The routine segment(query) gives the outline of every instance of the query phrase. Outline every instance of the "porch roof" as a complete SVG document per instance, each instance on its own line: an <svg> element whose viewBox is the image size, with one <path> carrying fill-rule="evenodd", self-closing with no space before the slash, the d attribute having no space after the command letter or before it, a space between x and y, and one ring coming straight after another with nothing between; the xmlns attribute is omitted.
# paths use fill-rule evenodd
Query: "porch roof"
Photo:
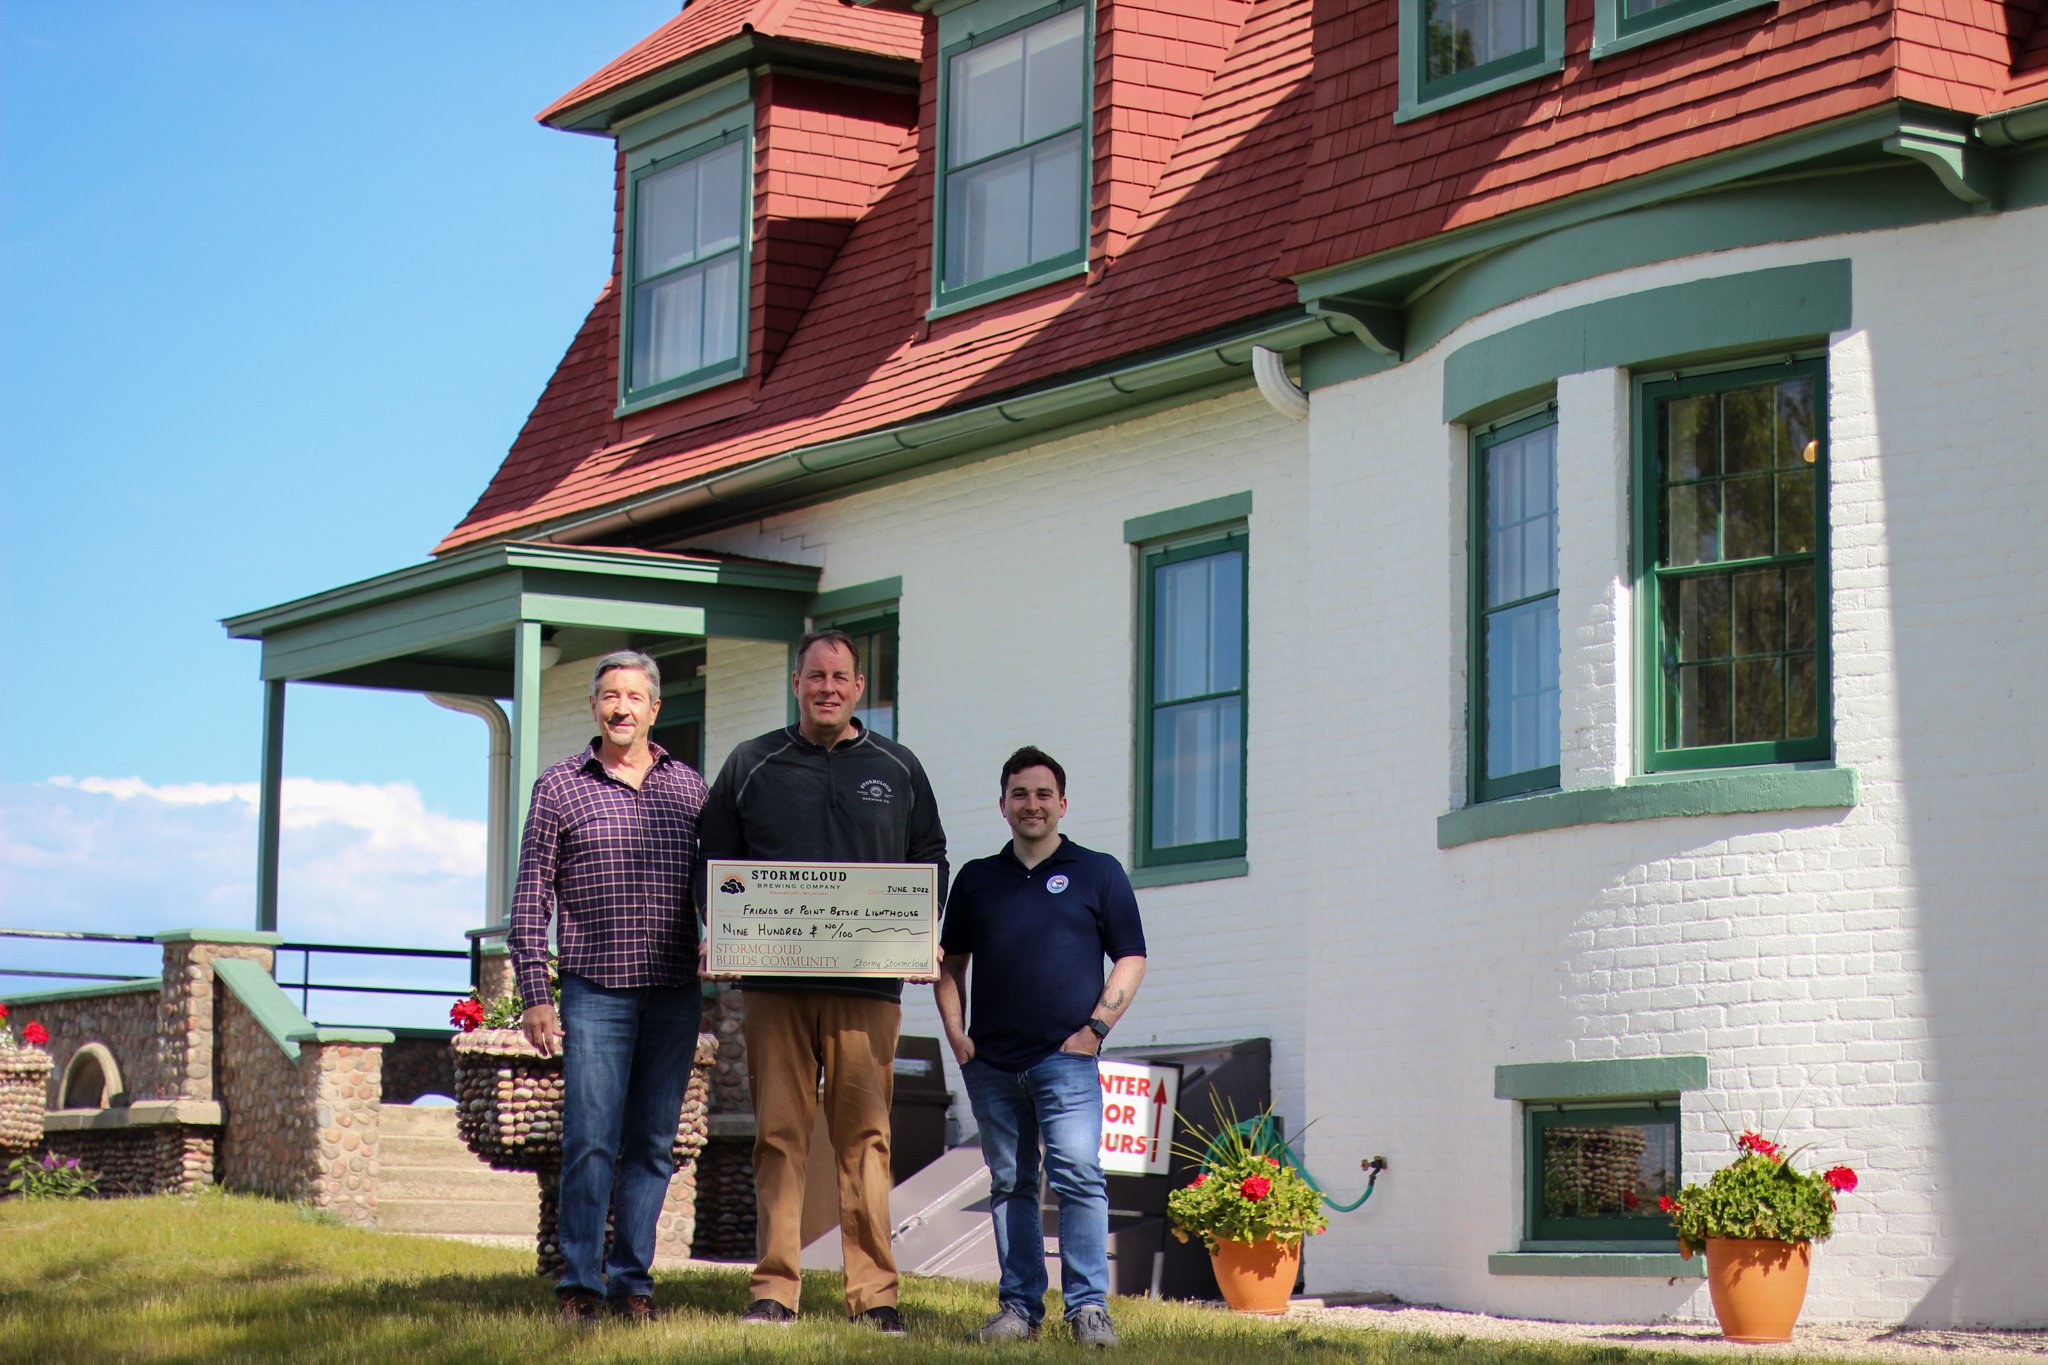
<svg viewBox="0 0 2048 1365"><path fill-rule="evenodd" d="M820 571L813 567L739 558L698 551L676 553L625 548L578 547L511 542L479 547L222 621L229 637L261 641L261 676L267 682L306 682L503 698L513 697L518 626L532 623L548 630L567 658L648 643L652 637L709 636L793 641L800 635Z"/></svg>

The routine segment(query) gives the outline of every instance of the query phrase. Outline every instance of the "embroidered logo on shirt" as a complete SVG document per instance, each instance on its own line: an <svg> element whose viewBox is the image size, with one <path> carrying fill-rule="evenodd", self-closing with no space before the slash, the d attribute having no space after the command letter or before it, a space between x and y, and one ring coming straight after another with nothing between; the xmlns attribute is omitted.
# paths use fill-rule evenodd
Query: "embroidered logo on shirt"
<svg viewBox="0 0 2048 1365"><path fill-rule="evenodd" d="M888 804L893 802L893 790L887 783L877 778L870 778L860 783L856 789L862 799L869 802Z"/></svg>
<svg viewBox="0 0 2048 1365"><path fill-rule="evenodd" d="M1059 894L1065 891L1070 884L1069 878L1064 874L1056 874L1047 880L1046 885L1048 892L1055 894Z"/></svg>

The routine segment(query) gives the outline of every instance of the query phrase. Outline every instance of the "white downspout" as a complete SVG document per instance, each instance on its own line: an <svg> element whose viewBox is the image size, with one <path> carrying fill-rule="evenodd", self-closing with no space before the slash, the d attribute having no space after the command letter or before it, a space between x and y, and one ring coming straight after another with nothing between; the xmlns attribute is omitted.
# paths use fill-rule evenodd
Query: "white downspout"
<svg viewBox="0 0 2048 1365"><path fill-rule="evenodd" d="M1259 392L1276 411L1293 421L1306 421L1310 412L1310 399L1307 393L1293 383L1287 373L1284 359L1279 352L1265 346L1253 346L1251 355L1253 372Z"/></svg>
<svg viewBox="0 0 2048 1365"><path fill-rule="evenodd" d="M511 732L508 716L495 700L479 697L426 693L426 698L438 707L482 718L490 730L487 836L486 925L493 926L509 923L509 902L507 894L507 841L509 836Z"/></svg>

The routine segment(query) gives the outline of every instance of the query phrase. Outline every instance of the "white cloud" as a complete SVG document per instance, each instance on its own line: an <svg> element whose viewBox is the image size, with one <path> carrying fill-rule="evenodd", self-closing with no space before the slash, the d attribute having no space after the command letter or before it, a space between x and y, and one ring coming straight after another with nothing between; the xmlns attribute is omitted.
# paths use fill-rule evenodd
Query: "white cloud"
<svg viewBox="0 0 2048 1365"><path fill-rule="evenodd" d="M254 924L257 785L201 783L154 785L139 779L86 776L0 784L0 893L9 926L142 933L189 927L245 929ZM284 781L280 881L280 930L291 940L443 948L464 948L463 931L484 922L485 824L429 810L412 783L370 784L289 777Z"/></svg>

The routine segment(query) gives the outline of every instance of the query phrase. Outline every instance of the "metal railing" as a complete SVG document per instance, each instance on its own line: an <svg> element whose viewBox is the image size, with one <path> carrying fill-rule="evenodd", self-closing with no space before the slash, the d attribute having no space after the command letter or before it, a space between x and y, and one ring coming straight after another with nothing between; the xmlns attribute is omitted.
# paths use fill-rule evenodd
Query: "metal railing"
<svg viewBox="0 0 2048 1365"><path fill-rule="evenodd" d="M470 932L470 946L465 949L439 949L301 942L286 942L275 945L277 967L275 972L280 988L298 992L301 1012L308 1010L313 992L418 997L460 995L460 989L445 985L412 986L321 980L314 977L313 962L316 955L393 959L466 960L470 963L469 986L473 989L480 981L481 947L484 938L503 936L504 928ZM0 928L0 938L14 938L71 944L156 946L154 936L75 931ZM84 982L128 982L153 973L116 973L37 969L0 965L0 978L24 978ZM298 954L299 972L296 980L284 979L285 954Z"/></svg>

